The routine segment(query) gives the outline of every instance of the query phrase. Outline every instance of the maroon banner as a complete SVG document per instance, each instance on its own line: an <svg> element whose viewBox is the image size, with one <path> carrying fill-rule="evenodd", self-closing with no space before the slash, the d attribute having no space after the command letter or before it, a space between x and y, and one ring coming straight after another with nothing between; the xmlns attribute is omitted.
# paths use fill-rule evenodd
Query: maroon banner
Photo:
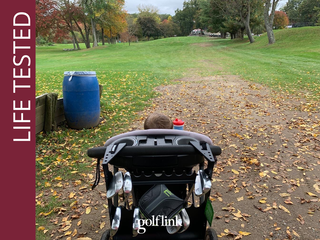
<svg viewBox="0 0 320 240"><path fill-rule="evenodd" d="M1 9L0 15L2 24L1 43L1 111L1 181L2 185L1 192L1 215L3 220L1 230L1 239L35 239L35 0L13 0L5 3Z"/></svg>

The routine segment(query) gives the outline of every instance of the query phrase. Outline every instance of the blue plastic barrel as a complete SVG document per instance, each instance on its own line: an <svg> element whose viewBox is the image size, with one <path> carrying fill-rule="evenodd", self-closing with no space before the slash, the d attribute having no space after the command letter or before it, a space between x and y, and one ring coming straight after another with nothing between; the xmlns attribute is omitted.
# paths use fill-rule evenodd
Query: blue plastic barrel
<svg viewBox="0 0 320 240"><path fill-rule="evenodd" d="M72 128L79 129L94 127L99 124L100 116L100 105L99 84L96 76L96 72L92 71L77 71L73 72L64 72L63 87L63 101L65 116L68 126Z"/></svg>

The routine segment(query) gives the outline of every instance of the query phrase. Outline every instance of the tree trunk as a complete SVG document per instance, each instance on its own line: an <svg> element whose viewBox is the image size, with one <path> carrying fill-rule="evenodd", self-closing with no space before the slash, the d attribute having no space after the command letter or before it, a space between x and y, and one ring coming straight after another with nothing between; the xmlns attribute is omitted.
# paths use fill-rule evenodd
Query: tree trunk
<svg viewBox="0 0 320 240"><path fill-rule="evenodd" d="M102 35L101 34L102 41L102 45L105 45L104 34L104 29L103 28L101 29Z"/></svg>
<svg viewBox="0 0 320 240"><path fill-rule="evenodd" d="M93 47L97 47L98 46L97 41L96 30L96 26L93 18L91 18L92 31L93 39Z"/></svg>
<svg viewBox="0 0 320 240"><path fill-rule="evenodd" d="M253 43L254 41L254 37L253 39L252 34L250 26L250 11L251 13L250 2L248 5L246 18L244 19L243 20L246 31L246 33L249 39L250 43Z"/></svg>
<svg viewBox="0 0 320 240"><path fill-rule="evenodd" d="M77 21L74 18L74 22L75 22L78 29L82 37L83 41L85 44L87 49L91 47L90 45L89 36L89 32L87 28L85 23L84 22L85 30L85 35L84 35L82 30Z"/></svg>
<svg viewBox="0 0 320 240"><path fill-rule="evenodd" d="M264 13L264 20L267 33L269 45L275 43L275 39L273 31L273 23L275 11L277 5L279 1L280 0L265 0ZM271 7L272 7L272 8L269 16L270 5ZM272 6L271 5L271 2L269 1L272 1Z"/></svg>
<svg viewBox="0 0 320 240"><path fill-rule="evenodd" d="M78 48L76 49L79 50L80 50L80 47L74 32L72 30L71 32L73 39L73 41L74 49Z"/></svg>

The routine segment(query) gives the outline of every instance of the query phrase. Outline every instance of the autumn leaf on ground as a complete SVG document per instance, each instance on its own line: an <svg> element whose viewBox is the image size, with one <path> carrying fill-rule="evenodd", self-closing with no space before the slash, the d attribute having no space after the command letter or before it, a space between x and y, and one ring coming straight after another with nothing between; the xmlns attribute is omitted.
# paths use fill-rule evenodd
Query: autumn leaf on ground
<svg viewBox="0 0 320 240"><path fill-rule="evenodd" d="M297 219L300 223L302 226L305 222L302 216L300 214Z"/></svg>
<svg viewBox="0 0 320 240"><path fill-rule="evenodd" d="M87 207L86 210L86 214L89 214L91 211L91 207Z"/></svg>
<svg viewBox="0 0 320 240"><path fill-rule="evenodd" d="M100 227L100 229L103 229L104 228L106 223L105 222L101 222Z"/></svg>
<svg viewBox="0 0 320 240"><path fill-rule="evenodd" d="M280 209L291 215L290 211L288 209L281 205L279 205L279 209Z"/></svg>
<svg viewBox="0 0 320 240"><path fill-rule="evenodd" d="M317 195L316 195L311 192L307 192L308 195L312 197L317 197Z"/></svg>
<svg viewBox="0 0 320 240"><path fill-rule="evenodd" d="M252 234L249 232L238 231L240 232L238 233L244 236L247 236Z"/></svg>
<svg viewBox="0 0 320 240"><path fill-rule="evenodd" d="M316 192L320 193L320 182L316 183L312 186L315 188Z"/></svg>
<svg viewBox="0 0 320 240"><path fill-rule="evenodd" d="M234 217L241 218L242 216L241 211L239 209L237 213L232 213L232 215L236 216Z"/></svg>
<svg viewBox="0 0 320 240"><path fill-rule="evenodd" d="M266 199L268 198L261 198L259 201L259 203L264 204L266 203Z"/></svg>
<svg viewBox="0 0 320 240"><path fill-rule="evenodd" d="M289 205L293 205L293 202L292 202L290 197L286 199L285 198L284 202Z"/></svg>
<svg viewBox="0 0 320 240"><path fill-rule="evenodd" d="M237 170L233 169L232 168L232 172L237 175L239 175L239 172Z"/></svg>
<svg viewBox="0 0 320 240"><path fill-rule="evenodd" d="M69 199L74 198L75 194L76 193L72 192L69 194Z"/></svg>

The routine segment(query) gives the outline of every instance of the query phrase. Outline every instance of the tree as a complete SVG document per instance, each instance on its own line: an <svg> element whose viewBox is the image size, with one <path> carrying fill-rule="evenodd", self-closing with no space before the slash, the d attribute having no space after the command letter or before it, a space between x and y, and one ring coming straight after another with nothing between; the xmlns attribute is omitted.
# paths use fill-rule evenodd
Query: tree
<svg viewBox="0 0 320 240"><path fill-rule="evenodd" d="M127 19L127 32L129 45L130 47L131 38L134 36L136 36L139 30L138 24L136 23L136 19L133 19L135 18L131 15L128 15L126 21Z"/></svg>
<svg viewBox="0 0 320 240"><path fill-rule="evenodd" d="M285 12L281 11L275 11L274 21L274 25L275 29L282 29L286 27L289 23L289 21L288 17Z"/></svg>
<svg viewBox="0 0 320 240"><path fill-rule="evenodd" d="M318 10L320 7L320 0L303 0L299 6L298 11L300 17L299 21L303 23L302 26L307 25L315 25L318 19L319 10Z"/></svg>
<svg viewBox="0 0 320 240"><path fill-rule="evenodd" d="M146 36L149 42L151 36L155 38L159 36L160 36L160 30L158 24L155 19L151 16L139 16L137 21L139 24L142 30L142 33L145 38Z"/></svg>
<svg viewBox="0 0 320 240"><path fill-rule="evenodd" d="M280 0L264 0L264 20L268 38L269 45L275 43L275 39L273 31L273 24L275 12L276 7L279 1ZM271 11L270 9L271 7ZM270 15L269 13L270 11Z"/></svg>
<svg viewBox="0 0 320 240"><path fill-rule="evenodd" d="M36 3L36 35L37 37L41 36L47 39L47 41L52 41L56 39L60 38L64 36L65 38L66 33L63 28L61 24L62 20L59 14L59 10L55 1L51 0L37 0Z"/></svg>
<svg viewBox="0 0 320 240"><path fill-rule="evenodd" d="M90 19L92 32L93 38L93 47L99 46L98 45L97 41L96 24L96 13L100 11L105 8L106 8L106 4L105 0L81 0L81 4L85 11L85 13Z"/></svg>
<svg viewBox="0 0 320 240"><path fill-rule="evenodd" d="M97 23L98 22L101 28L102 37L103 45L104 43L104 36L106 35L109 39L112 44L114 38L118 36L119 33L124 31L126 29L127 25L126 16L127 18L127 13L123 10L124 0L109 0L106 8L99 10L101 11L96 14Z"/></svg>
<svg viewBox="0 0 320 240"><path fill-rule="evenodd" d="M65 23L65 28L71 33L73 40L74 45L74 49L76 49L80 50L80 47L74 31L76 27L74 26L74 22L82 13L82 9L73 2L71 2L68 0L60 0L59 3L59 16Z"/></svg>
<svg viewBox="0 0 320 240"><path fill-rule="evenodd" d="M203 26L201 25L202 23L199 16L200 12L200 6L198 0L191 0L187 1L184 1L182 10L178 9L175 11L175 15L173 18L174 22L178 24L180 28L182 35L189 35L192 30L196 28L202 28Z"/></svg>
<svg viewBox="0 0 320 240"><path fill-rule="evenodd" d="M296 23L300 21L300 19L298 9L300 5L303 0L288 0L288 1L284 7L281 10L285 12L288 17L290 22L292 23Z"/></svg>

